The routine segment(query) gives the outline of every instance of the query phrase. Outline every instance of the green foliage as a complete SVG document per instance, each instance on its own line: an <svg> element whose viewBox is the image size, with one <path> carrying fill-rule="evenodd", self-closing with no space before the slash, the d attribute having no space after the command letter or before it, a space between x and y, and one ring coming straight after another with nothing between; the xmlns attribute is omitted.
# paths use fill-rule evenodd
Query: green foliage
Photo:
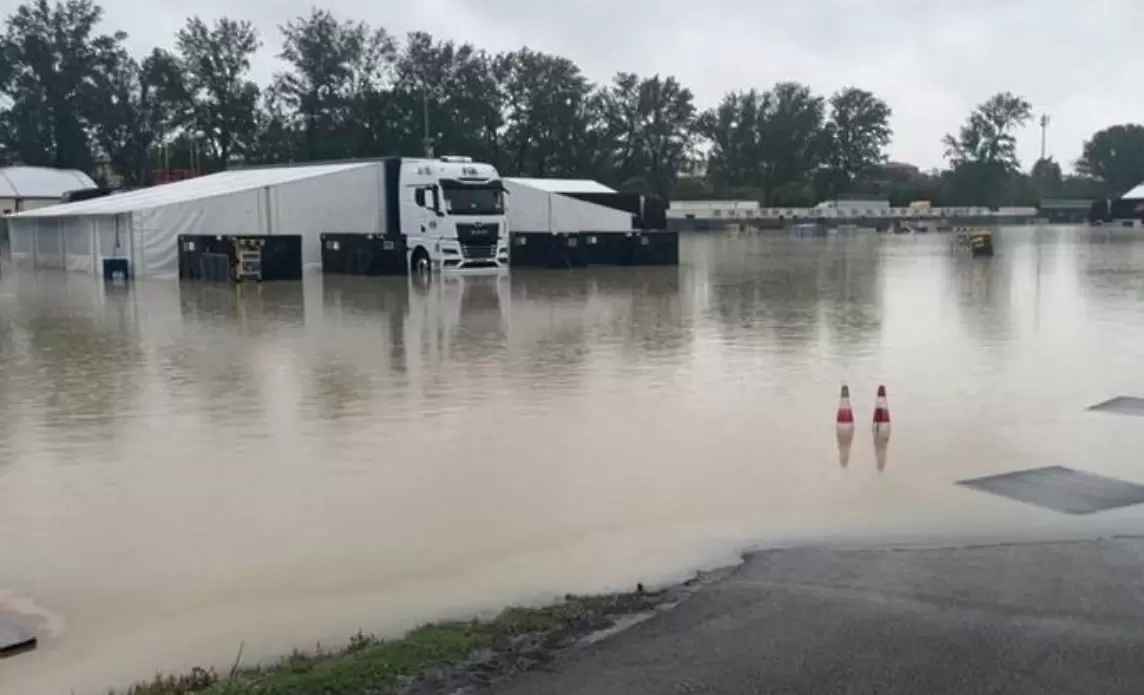
<svg viewBox="0 0 1144 695"><path fill-rule="evenodd" d="M126 52L123 32L101 33L102 9L90 0L30 0L8 15L0 41L0 160L97 171L96 162L104 162L129 185L147 184L156 168L222 169L231 164L277 163L391 155L464 154L495 164L505 175L593 178L622 189L670 197L751 198L768 205L810 205L824 199L861 195L888 198L899 204L928 199L935 204L1027 204L1041 197L1117 194L1144 179L1144 125L1126 124L1099 131L1086 145L1075 176L1062 176L1058 166L1038 163L1029 177L1021 173L1016 151L1016 132L1031 119L1031 104L1012 93L998 93L974 109L958 132L943 138L949 171L905 174L886 165L885 151L892 135L890 107L874 93L850 86L826 98L795 82L727 94L717 106L699 113L692 93L672 76L619 73L605 84L593 84L571 60L525 48L496 55L416 31L400 39L386 31L317 8L280 26L282 70L261 88L250 79L250 65L262 42L249 21L191 18L177 34L173 53L158 49L139 60ZM707 165L701 178L686 175L697 162Z"/></svg>
<svg viewBox="0 0 1144 695"><path fill-rule="evenodd" d="M956 135L948 134L942 138L946 157L952 165L953 196L972 204L994 206L1005 200L1012 174L1018 170L1020 166L1016 151L1016 130L1028 123L1032 116L1032 105L1023 98L1003 91L991 97L975 109Z"/></svg>
<svg viewBox="0 0 1144 695"><path fill-rule="evenodd" d="M711 143L709 170L712 182L718 191L747 187L756 188L763 192L763 203L781 205L787 201L805 198L803 194L827 154L824 126L825 100L813 94L807 86L784 81L765 93L755 90L728 94L718 107L703 114L698 121L697 128Z"/></svg>
<svg viewBox="0 0 1144 695"><path fill-rule="evenodd" d="M354 636L344 649L324 650L320 646L309 652L295 652L271 666L242 669L237 666L224 678L210 670L196 669L183 676L159 676L128 689L122 695L309 695L317 693L328 695L356 695L391 692L405 678L421 674L436 667L460 663L482 650L495 649L511 651L521 638L533 638L532 644L542 644L549 635L564 635L572 640L613 625L616 617L648 611L664 599L664 594L637 593L600 596L567 596L564 601L544 608L509 608L490 621L460 621L432 624L415 630L397 640L382 640L363 634Z"/></svg>
<svg viewBox="0 0 1144 695"><path fill-rule="evenodd" d="M126 57L121 45L124 33L102 34L96 32L104 11L90 0L71 0L49 4L48 0L34 0L17 8L7 19L4 33L0 38L0 101L5 96L11 104L3 115L5 146L16 158L29 164L90 169L94 162L91 133L94 105L99 96L100 85L112 80L118 63Z"/></svg>
<svg viewBox="0 0 1144 695"><path fill-rule="evenodd" d="M182 66L189 117L188 125L199 133L217 167L224 168L233 153L239 152L254 140L256 121L255 110L259 96L259 87L248 79L251 59L261 44L251 22L222 18L209 25L196 15L176 35L176 44Z"/></svg>
<svg viewBox="0 0 1144 695"><path fill-rule="evenodd" d="M868 178L886 158L885 149L889 144L892 134L890 123L892 112L887 104L870 92L853 87L839 91L830 98L830 116L823 133L824 158L827 184L825 191L835 196L853 191L860 177Z"/></svg>
<svg viewBox="0 0 1144 695"><path fill-rule="evenodd" d="M1109 127L1097 132L1084 144L1082 156L1076 163L1077 171L1100 182L1102 195L1120 196L1144 180L1144 125L1134 124L1122 124Z"/></svg>

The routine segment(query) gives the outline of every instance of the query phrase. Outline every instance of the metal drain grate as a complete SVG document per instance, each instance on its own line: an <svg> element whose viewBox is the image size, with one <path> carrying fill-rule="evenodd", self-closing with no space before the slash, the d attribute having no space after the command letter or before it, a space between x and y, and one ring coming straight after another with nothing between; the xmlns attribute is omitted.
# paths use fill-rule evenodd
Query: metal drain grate
<svg viewBox="0 0 1144 695"><path fill-rule="evenodd" d="M1067 514L1082 515L1144 503L1144 485L1137 484L1058 466L1054 466L960 481L959 485Z"/></svg>
<svg viewBox="0 0 1144 695"><path fill-rule="evenodd" d="M36 638L24 632L15 626L0 622L0 658L11 656L34 649L37 645Z"/></svg>
<svg viewBox="0 0 1144 695"><path fill-rule="evenodd" d="M1140 398L1125 396L1119 396L1090 407L1088 410L1098 412L1103 412L1144 417L1144 398Z"/></svg>

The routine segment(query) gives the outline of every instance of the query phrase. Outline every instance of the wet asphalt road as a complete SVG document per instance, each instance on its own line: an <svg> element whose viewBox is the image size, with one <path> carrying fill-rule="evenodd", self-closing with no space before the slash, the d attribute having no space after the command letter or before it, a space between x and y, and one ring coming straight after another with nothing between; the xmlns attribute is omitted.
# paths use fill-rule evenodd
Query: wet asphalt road
<svg viewBox="0 0 1144 695"><path fill-rule="evenodd" d="M753 556L729 578L706 588L678 608L586 650L548 672L532 673L496 691L502 695L841 694L995 693L1041 695L1048 693L1144 693L1144 539L1109 540L944 549L802 549L771 551Z"/></svg>

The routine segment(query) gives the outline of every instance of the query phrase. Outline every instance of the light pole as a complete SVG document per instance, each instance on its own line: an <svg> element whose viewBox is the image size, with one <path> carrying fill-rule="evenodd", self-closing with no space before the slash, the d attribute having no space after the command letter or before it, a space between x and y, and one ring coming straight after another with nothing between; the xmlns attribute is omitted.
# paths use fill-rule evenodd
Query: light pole
<svg viewBox="0 0 1144 695"><path fill-rule="evenodd" d="M429 121L429 96L427 86L423 85L423 142L426 158L433 158L433 139L430 134Z"/></svg>

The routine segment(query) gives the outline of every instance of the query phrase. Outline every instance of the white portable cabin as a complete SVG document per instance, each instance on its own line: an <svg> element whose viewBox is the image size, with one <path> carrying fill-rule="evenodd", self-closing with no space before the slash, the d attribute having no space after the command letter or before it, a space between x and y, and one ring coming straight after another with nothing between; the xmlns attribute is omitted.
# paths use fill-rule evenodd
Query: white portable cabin
<svg viewBox="0 0 1144 695"><path fill-rule="evenodd" d="M182 235L302 235L303 265L315 265L321 262L320 234L325 233L382 233L384 229L383 163L379 162L337 163L233 170L148 188L21 213L8 218L13 260L38 266L100 273L103 258L127 258L133 276L173 277L178 274L177 238Z"/></svg>
<svg viewBox="0 0 1144 695"><path fill-rule="evenodd" d="M585 232L621 232L632 231L632 213L574 198L573 194L606 193L617 193L612 189L592 180L560 179L506 178L504 183L507 194L505 204L509 230L513 234L565 234Z"/></svg>

